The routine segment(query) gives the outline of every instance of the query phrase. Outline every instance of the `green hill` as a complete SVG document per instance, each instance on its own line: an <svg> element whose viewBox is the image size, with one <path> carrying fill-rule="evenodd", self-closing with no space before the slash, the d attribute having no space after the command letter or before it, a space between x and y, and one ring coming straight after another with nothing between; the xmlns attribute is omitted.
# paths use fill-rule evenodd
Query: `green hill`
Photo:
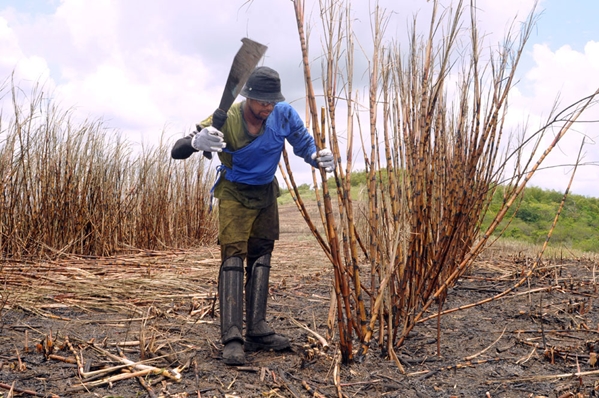
<svg viewBox="0 0 599 398"><path fill-rule="evenodd" d="M562 192L551 190L546 190L536 187L525 188L522 200L514 204L494 234L498 235L504 228L503 237L534 245L542 244L545 240L553 222L563 196ZM570 194L567 199L549 244L552 247L564 247L574 250L599 253L599 199L580 195ZM366 172L354 172L352 176L352 197L356 200L365 199ZM497 190L483 223L483 228L488 226L497 212L503 200L501 190ZM314 200L314 194L307 183L299 186L303 200ZM282 189L282 195L278 203L283 204L293 201L286 189ZM335 190L335 184L333 180L329 178L329 188Z"/></svg>
<svg viewBox="0 0 599 398"><path fill-rule="evenodd" d="M511 209L504 221L496 231L496 235L506 225L508 225L502 236L533 244L539 244L545 241L563 197L562 191L546 190L536 187L525 188L523 199L518 205ZM599 252L599 199L585 196L570 194L567 198L558 222L550 241L550 246L564 246L571 249L584 251ZM482 225L487 227L503 200L501 192L497 192L494 197L489 211Z"/></svg>

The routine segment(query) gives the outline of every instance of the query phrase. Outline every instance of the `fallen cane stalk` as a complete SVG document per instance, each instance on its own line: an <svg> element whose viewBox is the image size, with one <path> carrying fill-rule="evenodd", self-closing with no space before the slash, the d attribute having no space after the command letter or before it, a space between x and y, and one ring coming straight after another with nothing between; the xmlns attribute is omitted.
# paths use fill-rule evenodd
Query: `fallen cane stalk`
<svg viewBox="0 0 599 398"><path fill-rule="evenodd" d="M507 325L503 330L500 336L490 345L481 351L477 353L470 356L465 357L464 360L471 360L475 358L484 353L492 347L501 339L505 332L507 328Z"/></svg>
<svg viewBox="0 0 599 398"><path fill-rule="evenodd" d="M534 354L539 346L539 344L538 343L534 344L534 345L532 350L528 356L524 358L522 358L515 363L518 364L518 365L526 363Z"/></svg>
<svg viewBox="0 0 599 398"><path fill-rule="evenodd" d="M181 381L182 377L179 368L172 369L172 370L161 368L154 367L149 365L145 365L140 362L135 362L130 360L126 358L115 355L92 344L91 346L96 350L106 356L114 360L122 363L127 366L132 367L141 371L146 371L145 375L146 374L160 375L168 378L175 381Z"/></svg>
<svg viewBox="0 0 599 398"><path fill-rule="evenodd" d="M123 364L109 368L85 373L83 365L77 353L66 336L65 341L67 345L76 358L79 375L85 379L103 375L118 370L131 367L143 371L143 375L151 374L164 376L178 382L182 379L181 370L177 368L171 370L159 368L147 365L143 365L142 362L134 362L126 358L120 357L100 348L93 344L90 344L91 347L100 353Z"/></svg>
<svg viewBox="0 0 599 398"><path fill-rule="evenodd" d="M312 334L319 342L323 348L323 350L327 351L330 347L326 339L316 332L308 328L307 326L303 325L298 321L293 318L288 318L297 326Z"/></svg>
<svg viewBox="0 0 599 398"><path fill-rule="evenodd" d="M302 380L301 384L308 392L312 394L313 397L318 398L325 398L325 396L314 390L313 390L305 380Z"/></svg>
<svg viewBox="0 0 599 398"><path fill-rule="evenodd" d="M145 381L143 377L138 376L137 379L140 384L146 391L150 397L151 398L157 398L157 397L150 385Z"/></svg>
<svg viewBox="0 0 599 398"><path fill-rule="evenodd" d="M35 391L16 388L14 386L14 381L13 384L9 385L4 383L0 383L0 389L4 389L9 391L7 395L7 398L13 396L14 393L30 395L30 396L39 397L44 396L42 397L59 398L59 396L55 394L39 394Z"/></svg>
<svg viewBox="0 0 599 398"><path fill-rule="evenodd" d="M66 357L55 354L50 354L47 359L51 359L63 362L72 364L76 364L77 363L77 359L72 357Z"/></svg>
<svg viewBox="0 0 599 398"><path fill-rule="evenodd" d="M339 369L340 356L338 353L335 357L333 376L334 385L335 385L338 398L343 398L343 394L342 392L340 380Z"/></svg>
<svg viewBox="0 0 599 398"><path fill-rule="evenodd" d="M112 376L99 380L88 382L84 382L78 385L74 385L69 391L72 392L84 390L106 384L127 379L139 377L143 377L153 373L151 369L145 369L137 372L129 373L123 373Z"/></svg>
<svg viewBox="0 0 599 398"><path fill-rule="evenodd" d="M84 367L82 361L80 357L70 342L67 335L65 339L66 344L75 357L77 365L78 371L79 376L84 379L90 379L94 378L101 377L106 374L110 373L114 371L123 369L128 367L128 365L121 365L113 367L97 370L98 371L85 372Z"/></svg>
<svg viewBox="0 0 599 398"><path fill-rule="evenodd" d="M444 371L453 371L461 369L469 368L473 368L477 365L488 364L505 360L508 358L492 358L488 359L473 361L469 361L465 363L460 363L431 370L430 369L408 373L405 375L409 377L421 376L429 377L425 375L433 375L439 372Z"/></svg>
<svg viewBox="0 0 599 398"><path fill-rule="evenodd" d="M519 382L538 381L558 379L570 378L594 375L599 375L599 370L592 370L594 371L577 372L552 375L543 375L526 377L514 379L502 379L490 380L486 382L490 384L493 383L504 383Z"/></svg>

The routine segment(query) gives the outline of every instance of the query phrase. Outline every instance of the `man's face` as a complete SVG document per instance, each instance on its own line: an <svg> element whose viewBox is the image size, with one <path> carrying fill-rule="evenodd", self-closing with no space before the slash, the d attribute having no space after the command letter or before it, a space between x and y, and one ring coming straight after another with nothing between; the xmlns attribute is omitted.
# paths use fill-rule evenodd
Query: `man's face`
<svg viewBox="0 0 599 398"><path fill-rule="evenodd" d="M260 101L252 99L248 99L248 104L251 111L256 118L262 120L266 120L270 114L273 110L276 102L268 102Z"/></svg>

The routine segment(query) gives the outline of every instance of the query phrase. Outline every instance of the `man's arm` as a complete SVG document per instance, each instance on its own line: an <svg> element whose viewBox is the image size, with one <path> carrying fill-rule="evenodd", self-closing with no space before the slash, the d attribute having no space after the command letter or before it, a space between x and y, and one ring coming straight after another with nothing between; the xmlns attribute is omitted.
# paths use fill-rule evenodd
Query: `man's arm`
<svg viewBox="0 0 599 398"><path fill-rule="evenodd" d="M210 134L205 134L202 138L203 131L206 127L211 126L212 116L211 116L199 124L196 124L196 130L192 132L188 135L176 141L171 151L171 155L173 159L187 159L194 153L202 149L204 157L211 159L213 151L220 152L221 149L225 147L222 137L223 137L222 133L215 129L210 130ZM194 138L199 138L201 142L193 143ZM194 148L195 144L197 148L197 144L204 144L204 148L200 145L199 149Z"/></svg>
<svg viewBox="0 0 599 398"><path fill-rule="evenodd" d="M294 154L304 159L305 162L317 168L319 164L311 157L317 150L314 140L297 112L290 105L287 114L290 133L287 137L287 141L292 145Z"/></svg>
<svg viewBox="0 0 599 398"><path fill-rule="evenodd" d="M329 149L323 148L319 150L317 148L314 139L308 131L303 122L295 110L291 108L289 115L291 131L287 139L293 147L295 155L304 158L305 162L316 168L322 168L329 172L333 172L335 168L335 164L333 154Z"/></svg>
<svg viewBox="0 0 599 398"><path fill-rule="evenodd" d="M173 159L177 159L180 160L189 158L192 154L198 151L192 147L191 142L194 135L193 133L176 141L171 151L171 155Z"/></svg>

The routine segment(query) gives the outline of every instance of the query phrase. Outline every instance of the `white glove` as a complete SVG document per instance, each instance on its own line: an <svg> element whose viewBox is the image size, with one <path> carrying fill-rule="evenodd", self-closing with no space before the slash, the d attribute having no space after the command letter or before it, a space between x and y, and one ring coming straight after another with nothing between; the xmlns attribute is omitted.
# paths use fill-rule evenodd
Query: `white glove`
<svg viewBox="0 0 599 398"><path fill-rule="evenodd" d="M212 152L222 152L222 149L226 147L226 143L224 141L224 136L222 132L215 128L211 126L204 128L199 132L195 134L192 139L191 144L193 148L199 151Z"/></svg>
<svg viewBox="0 0 599 398"><path fill-rule="evenodd" d="M335 168L335 165L333 153L328 149L325 148L311 155L311 158L316 160L320 168L324 168L328 172L333 172Z"/></svg>

